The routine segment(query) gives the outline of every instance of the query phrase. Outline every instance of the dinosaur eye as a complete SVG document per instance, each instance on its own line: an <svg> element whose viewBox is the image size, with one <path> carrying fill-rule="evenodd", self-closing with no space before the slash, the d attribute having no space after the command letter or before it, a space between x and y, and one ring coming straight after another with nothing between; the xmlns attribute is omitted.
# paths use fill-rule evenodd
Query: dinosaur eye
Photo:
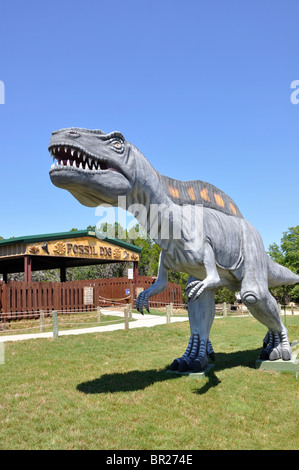
<svg viewBox="0 0 299 470"><path fill-rule="evenodd" d="M117 150L122 150L123 146L123 142L119 139L114 139L111 141L111 145Z"/></svg>

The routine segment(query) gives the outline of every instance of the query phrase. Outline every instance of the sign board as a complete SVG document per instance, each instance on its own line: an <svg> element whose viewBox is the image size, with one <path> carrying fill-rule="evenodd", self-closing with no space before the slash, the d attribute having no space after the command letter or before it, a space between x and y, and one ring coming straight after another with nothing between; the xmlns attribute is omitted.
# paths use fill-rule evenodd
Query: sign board
<svg viewBox="0 0 299 470"><path fill-rule="evenodd" d="M47 242L37 242L34 244L28 244L26 247L26 254L38 256L47 256L79 258L100 259L119 261L139 261L139 254L134 252L129 249L114 245L108 242L96 239L92 237L79 237L77 238L73 238L57 240L50 240Z"/></svg>
<svg viewBox="0 0 299 470"><path fill-rule="evenodd" d="M134 276L133 272L133 268L128 268L128 278L129 280L133 280Z"/></svg>
<svg viewBox="0 0 299 470"><path fill-rule="evenodd" d="M93 287L84 287L84 304L87 305L92 305L93 303Z"/></svg>

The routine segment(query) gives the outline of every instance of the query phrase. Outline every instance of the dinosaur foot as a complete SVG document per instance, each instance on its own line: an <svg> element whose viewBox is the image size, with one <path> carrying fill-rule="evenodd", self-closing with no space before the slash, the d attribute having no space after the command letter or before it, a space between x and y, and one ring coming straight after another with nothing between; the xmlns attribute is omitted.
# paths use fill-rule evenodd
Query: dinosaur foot
<svg viewBox="0 0 299 470"><path fill-rule="evenodd" d="M288 338L287 330L285 329L280 332L274 331L269 330L266 335L264 339L263 344L264 349L262 351L260 355L260 360L268 360L272 361L280 359L286 361L290 360L292 356L292 352Z"/></svg>
<svg viewBox="0 0 299 470"><path fill-rule="evenodd" d="M194 357L184 357L178 358L174 360L170 367L170 370L175 371L173 370L178 370L178 372L189 372L187 371L195 372L199 372L207 368L208 364L208 356L206 353L204 356Z"/></svg>
<svg viewBox="0 0 299 470"><path fill-rule="evenodd" d="M211 342L208 339L207 343L204 341L199 341L199 334L195 334L190 337L188 346L184 355L179 358L175 359L170 366L170 370L174 371L176 370L180 372L188 372L186 371L198 372L205 369L208 365L208 358L214 361L215 357Z"/></svg>
<svg viewBox="0 0 299 470"><path fill-rule="evenodd" d="M220 278L215 276L209 276L204 279L205 280L200 280L198 279L194 281L188 283L186 287L186 291L188 295L188 300L193 301L197 299L202 293L205 289L213 289L219 286L220 284Z"/></svg>
<svg viewBox="0 0 299 470"><path fill-rule="evenodd" d="M201 294L205 288L207 286L206 285L205 281L196 280L196 281L191 282L187 285L186 290L186 291L190 291L188 293L188 299L193 301L197 299Z"/></svg>

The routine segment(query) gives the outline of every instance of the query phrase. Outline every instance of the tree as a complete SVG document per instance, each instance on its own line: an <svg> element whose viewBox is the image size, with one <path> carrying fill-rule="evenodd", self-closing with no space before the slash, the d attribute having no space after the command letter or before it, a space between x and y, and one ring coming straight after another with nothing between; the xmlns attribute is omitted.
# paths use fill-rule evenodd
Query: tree
<svg viewBox="0 0 299 470"><path fill-rule="evenodd" d="M299 225L289 228L288 231L284 232L281 241L280 246L276 243L270 244L268 253L271 258L278 263L288 268L297 274L299 274ZM287 297L287 301L299 301L299 286L298 284L294 286L288 286L284 289ZM277 287L273 288L270 288L272 294L279 302L283 303L283 299L284 291L282 287Z"/></svg>
<svg viewBox="0 0 299 470"><path fill-rule="evenodd" d="M225 287L220 289L215 293L215 303L222 303L224 302L232 304L236 301L235 294L235 293L230 291L226 288Z"/></svg>

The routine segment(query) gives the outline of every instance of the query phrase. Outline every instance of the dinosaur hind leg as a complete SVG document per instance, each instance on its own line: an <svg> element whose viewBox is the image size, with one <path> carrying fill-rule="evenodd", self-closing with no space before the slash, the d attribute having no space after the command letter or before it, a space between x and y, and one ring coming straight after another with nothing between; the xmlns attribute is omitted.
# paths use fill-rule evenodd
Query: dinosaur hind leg
<svg viewBox="0 0 299 470"><path fill-rule="evenodd" d="M288 338L288 333L281 320L279 309L277 303L270 293L267 287L261 288L261 285L255 287L251 286L249 287L242 284L241 297L252 315L269 329L268 333L264 340L264 348L261 354L260 358L264 360L267 359L274 360L282 358L284 360L290 360L292 353Z"/></svg>
<svg viewBox="0 0 299 470"><path fill-rule="evenodd" d="M215 307L214 296L215 290L204 290L200 296L193 301L188 301L188 313L191 333L188 346L183 356L174 360L170 368L182 372L189 370L197 372L206 368L208 364L208 356L214 361L215 357L214 352L209 337L210 330L212 325L215 313ZM188 282L193 282L190 277Z"/></svg>
<svg viewBox="0 0 299 470"><path fill-rule="evenodd" d="M247 222L243 220L242 226L244 265L244 272L241 287L241 296L242 300L254 317L267 327L270 331L268 344L262 353L262 357L267 357L268 354L270 361L281 358L288 361L291 357L291 348L288 340L287 331L282 322L277 302L270 293L268 287L268 259L264 249L262 240L258 232Z"/></svg>

